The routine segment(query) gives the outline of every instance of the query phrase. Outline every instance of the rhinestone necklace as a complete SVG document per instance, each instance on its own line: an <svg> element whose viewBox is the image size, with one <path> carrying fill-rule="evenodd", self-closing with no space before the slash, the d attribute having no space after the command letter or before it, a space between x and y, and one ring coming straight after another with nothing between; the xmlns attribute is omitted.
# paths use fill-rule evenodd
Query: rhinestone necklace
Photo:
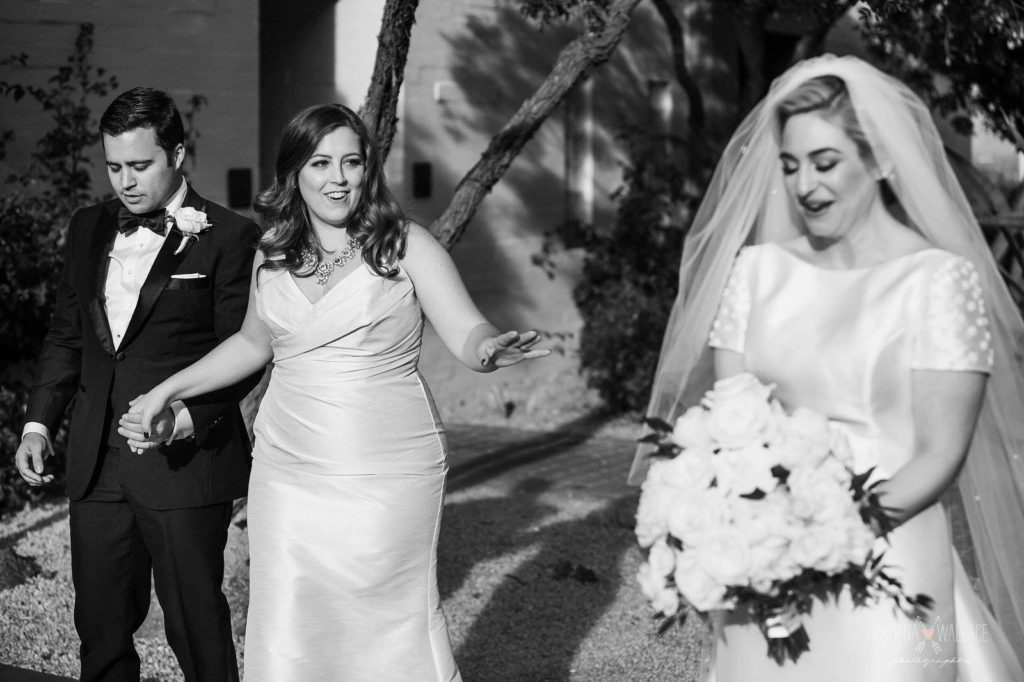
<svg viewBox="0 0 1024 682"><path fill-rule="evenodd" d="M307 247L301 250L300 255L304 269L313 269L316 283L321 286L326 286L334 270L343 266L347 263L357 254L360 244L355 238L349 237L347 243L335 257L327 259L323 257L323 253L318 254L313 248Z"/></svg>

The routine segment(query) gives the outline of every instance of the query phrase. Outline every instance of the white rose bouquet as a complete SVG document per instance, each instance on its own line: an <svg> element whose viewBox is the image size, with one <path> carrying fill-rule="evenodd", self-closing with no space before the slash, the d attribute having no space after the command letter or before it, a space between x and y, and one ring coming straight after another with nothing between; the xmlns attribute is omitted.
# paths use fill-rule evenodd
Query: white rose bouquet
<svg viewBox="0 0 1024 682"><path fill-rule="evenodd" d="M715 383L699 405L690 408L672 425L653 417L645 420L654 432L640 440L656 447L637 510L636 535L641 546L650 550L637 575L641 588L663 620L660 633L683 618L686 605L702 614L715 609L746 609L759 624L768 642L768 654L781 665L810 648L799 614L810 613L814 597L825 600L848 588L856 604L887 596L908 613L932 607L927 595L906 596L900 582L887 573L874 540L890 532L894 523L874 492L880 481L867 484L873 470L854 473L852 452L844 434L819 413L801 407L788 415L771 395L772 389L747 372Z"/></svg>

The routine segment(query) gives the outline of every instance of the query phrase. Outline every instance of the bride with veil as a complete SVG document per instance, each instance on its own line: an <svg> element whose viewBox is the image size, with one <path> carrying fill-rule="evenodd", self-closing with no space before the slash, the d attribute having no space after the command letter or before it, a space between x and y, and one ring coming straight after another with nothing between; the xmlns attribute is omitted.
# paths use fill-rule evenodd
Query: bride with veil
<svg viewBox="0 0 1024 682"><path fill-rule="evenodd" d="M684 245L677 298L666 330L648 414L670 422L699 400L715 379L746 371L777 386L776 394L787 409L803 406L823 412L849 435L859 466L872 467L886 480L880 490L900 525L889 535L886 558L912 591L924 591L937 602L928 617L917 620L882 603L854 606L847 594L830 603L818 601L804 619L812 647L798 662L779 665L767 657L759 626L735 612L716 612L712 680L828 680L1003 682L1024 679L1017 652L1024 651L1024 323L949 164L928 108L909 88L858 58L828 56L797 63L774 82L768 95L743 121L723 154ZM965 516L970 546L960 548L977 568L977 582L970 579L952 542L951 519ZM648 452L641 446L629 476L639 484L648 468Z"/></svg>

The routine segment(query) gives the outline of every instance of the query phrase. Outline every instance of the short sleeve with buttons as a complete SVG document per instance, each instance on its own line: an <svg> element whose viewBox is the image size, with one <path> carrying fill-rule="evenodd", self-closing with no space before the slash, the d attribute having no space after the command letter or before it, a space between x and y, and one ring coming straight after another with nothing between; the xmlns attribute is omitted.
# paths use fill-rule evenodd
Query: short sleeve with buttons
<svg viewBox="0 0 1024 682"><path fill-rule="evenodd" d="M922 317L914 338L912 367L918 369L990 372L994 361L991 329L978 272L971 262L961 257L950 257L932 273L926 290Z"/></svg>
<svg viewBox="0 0 1024 682"><path fill-rule="evenodd" d="M734 351L744 353L747 324L751 309L751 299L749 277L749 271L751 258L749 250L743 248L736 257L719 305L719 309L709 336L709 343L711 347Z"/></svg>

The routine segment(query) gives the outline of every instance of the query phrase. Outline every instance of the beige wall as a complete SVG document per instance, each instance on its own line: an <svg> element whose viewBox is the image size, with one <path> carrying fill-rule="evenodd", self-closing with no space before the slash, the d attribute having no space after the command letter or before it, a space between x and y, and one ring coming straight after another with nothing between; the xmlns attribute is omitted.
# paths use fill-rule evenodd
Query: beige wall
<svg viewBox="0 0 1024 682"><path fill-rule="evenodd" d="M137 86L155 87L169 92L181 107L192 94L203 94L209 102L196 119L201 136L191 177L198 190L212 201L227 203L227 168L250 168L258 180L258 24L257 3L250 0L4 0L0 5L0 56L25 52L29 57L30 69L9 69L0 78L42 85L70 55L80 22L95 24L93 62L118 78L119 92ZM15 104L8 99L0 100L0 127L15 129L16 139L9 151L8 166L23 164L38 137L49 129L49 120L34 101L25 99ZM103 167L99 145L92 151L94 190L102 194L111 191ZM93 99L90 104L98 117L114 95L103 100Z"/></svg>
<svg viewBox="0 0 1024 682"><path fill-rule="evenodd" d="M561 40L558 31L539 34L522 20L510 3L463 1L431 3L432 12L419 11L411 47L402 102L402 172L395 186L411 214L426 225L438 217L451 198L455 185L480 157L490 139L540 83L554 60ZM544 234L562 221L563 127L558 112L541 129L486 198L452 254L473 297L486 316L503 329L535 328L543 331L574 333L580 324L570 293L579 258L565 258L565 267L553 281L531 262L531 255L540 251ZM574 357L562 355L488 375L479 375L461 366L432 333L426 336L421 367L443 411L464 399L500 411L505 398L515 401L521 410L532 386L559 371L573 371ZM408 179L414 162L432 164L432 192L429 198L412 200Z"/></svg>
<svg viewBox="0 0 1024 682"><path fill-rule="evenodd" d="M464 402L459 412L500 414L507 400L530 412L558 411L560 401L581 399L576 350L582 321L572 299L572 290L578 281L583 253L577 248L555 253L556 272L552 280L531 259L542 250L545 233L556 231L565 219L565 110L559 106L484 201L452 254L476 302L490 319L504 329L534 328L554 335L547 344L561 351L547 359L486 375L473 374L461 366L432 334L424 344L422 369L443 411ZM408 181L397 185L409 210L426 224L440 215L462 176L479 158L490 139L544 80L564 46L576 33L556 26L539 31L521 17L511 2L453 1L421 5L406 73L403 108L403 179L409 179L413 163L431 163L434 194L428 199L413 199ZM596 225L608 225L615 219L612 195L621 184L624 153L617 136L622 123L646 114L648 79L672 80L667 40L652 7L645 2L637 9L631 28L613 59L592 74L593 215ZM681 94L675 90L675 130L682 130Z"/></svg>

